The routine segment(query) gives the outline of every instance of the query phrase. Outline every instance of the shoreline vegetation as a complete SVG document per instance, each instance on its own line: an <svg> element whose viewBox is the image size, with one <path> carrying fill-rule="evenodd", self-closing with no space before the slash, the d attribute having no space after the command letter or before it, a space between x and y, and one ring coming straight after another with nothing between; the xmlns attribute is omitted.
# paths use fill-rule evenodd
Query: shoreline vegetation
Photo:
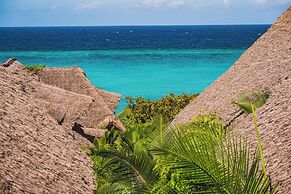
<svg viewBox="0 0 291 194"><path fill-rule="evenodd" d="M272 183L266 172L260 137L258 135L258 148L252 152L248 140L232 132L229 128L225 128L222 120L216 114L202 115L197 115L190 123L177 127L169 125L176 114L192 100L196 100L197 94L176 96L172 93L159 100L152 102L141 97L135 98L127 97L128 104L124 111L118 116L128 130L123 133L114 129L109 130L104 137L95 139L94 146L90 148L96 180L96 188L95 193L216 193L276 193L277 189ZM261 91L255 92L242 96L236 103L242 110L249 114L253 114L254 124L258 133L255 109L264 105L267 99L265 93Z"/></svg>

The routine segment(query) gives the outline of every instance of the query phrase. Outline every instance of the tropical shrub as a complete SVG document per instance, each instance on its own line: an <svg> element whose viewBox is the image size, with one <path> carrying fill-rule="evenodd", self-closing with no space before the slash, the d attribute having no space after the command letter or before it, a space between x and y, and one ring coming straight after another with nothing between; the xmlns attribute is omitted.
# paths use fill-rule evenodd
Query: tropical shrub
<svg viewBox="0 0 291 194"><path fill-rule="evenodd" d="M221 137L225 136L226 132L226 129L222 126L224 126L222 119L219 117L214 113L209 113L211 114L204 114L195 116L194 119L185 125L181 125L179 128L179 130L185 130L188 132L192 132L193 130L197 130L206 131L213 134L214 136Z"/></svg>
<svg viewBox="0 0 291 194"><path fill-rule="evenodd" d="M199 95L197 94L189 94L175 95L171 92L170 94L158 100L154 101L149 100L142 97L134 98L130 97L126 97L127 101L127 106L123 112L118 117L125 123L145 123L152 122L154 118L159 115L163 115L164 121L166 123L172 121L175 115L176 115L187 105L194 99Z"/></svg>
<svg viewBox="0 0 291 194"><path fill-rule="evenodd" d="M25 68L29 74L30 73L36 74L37 73L45 67L46 66L41 64L37 64L35 65L26 65Z"/></svg>
<svg viewBox="0 0 291 194"><path fill-rule="evenodd" d="M154 102L141 98L128 98L128 107L118 116L128 129L124 134L113 129L109 130L105 137L95 140L95 147L91 148L91 156L94 162L94 169L96 176L96 193L162 193L244 193L276 193L276 188L272 187L271 181L266 172L256 117L255 109L261 106L266 102L268 95L262 91L245 95L235 103L248 113L252 113L258 141L258 148L251 153L250 146L247 140L228 131L219 117L214 114L197 116L188 124L175 128L167 125L179 111L198 95L175 96L172 94L160 100ZM181 103L176 108L174 103Z"/></svg>
<svg viewBox="0 0 291 194"><path fill-rule="evenodd" d="M220 119L214 115L202 115L195 118L189 125L185 125L180 128L172 128L165 125L162 116L155 117L153 124L146 129L141 129L136 135L134 130L115 136L109 136L96 140L96 146L90 150L95 164L100 166L97 178L97 184L96 193L251 193L275 193L276 189L272 187L270 180L261 169L259 153L257 150L251 153L249 143L244 139L225 130Z"/></svg>

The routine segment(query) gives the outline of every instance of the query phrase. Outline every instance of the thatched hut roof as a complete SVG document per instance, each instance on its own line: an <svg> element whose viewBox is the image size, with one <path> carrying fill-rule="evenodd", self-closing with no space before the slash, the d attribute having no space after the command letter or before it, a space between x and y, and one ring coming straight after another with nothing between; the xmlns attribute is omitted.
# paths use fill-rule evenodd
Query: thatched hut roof
<svg viewBox="0 0 291 194"><path fill-rule="evenodd" d="M99 89L92 85L81 68L77 67L70 67L66 68L45 68L37 73L42 85L38 84L39 87L36 86L40 98L46 99L47 103L46 104L50 113L57 115L56 119L59 121L60 117L64 124L70 124L77 123L87 128L105 128L110 125L114 125L122 131L126 130L125 129L119 120L114 115L115 110L120 100L121 95Z"/></svg>
<svg viewBox="0 0 291 194"><path fill-rule="evenodd" d="M103 128L114 125L124 132L125 129L121 122L115 117L114 112L117 105L120 99L120 95L105 91L94 87L89 81L82 70L76 67L70 68L48 68L42 69L38 72L28 73L22 64L12 58L0 66L0 165L0 193L92 193L94 188L94 178L91 161L82 148L87 145L91 145L94 136L103 136L104 132Z"/></svg>
<svg viewBox="0 0 291 194"><path fill-rule="evenodd" d="M94 178L91 160L80 147L90 143L79 134L61 125L47 113L46 109L43 105L45 102L38 98L35 88L36 84L35 79L28 75L22 74L24 72L21 68L16 71L11 71L17 69L19 63L15 62L12 66L6 67L0 66L0 159L0 193L92 193L94 188Z"/></svg>
<svg viewBox="0 0 291 194"><path fill-rule="evenodd" d="M38 76L42 82L49 85L56 86L65 90L73 92L79 94L87 95L97 99L102 104L106 105L112 113L114 112L119 103L120 99L121 99L121 95L103 90L92 85L91 83L82 69L76 66L72 67L60 68L45 68L41 70L38 74Z"/></svg>
<svg viewBox="0 0 291 194"><path fill-rule="evenodd" d="M174 119L173 124L176 125L189 122L196 114L203 113L216 112L227 123L231 122L237 131L241 132L249 138L254 145L256 145L256 137L251 115L239 114L240 109L236 106L233 103L242 92L249 91L253 89L264 89L270 91L270 96L265 105L257 110L259 126L265 155L267 163L267 171L270 173L272 180L279 184L280 193L287 193L291 191L291 127L291 7L284 13L283 13L267 32L263 35L245 52L235 64L183 110Z"/></svg>

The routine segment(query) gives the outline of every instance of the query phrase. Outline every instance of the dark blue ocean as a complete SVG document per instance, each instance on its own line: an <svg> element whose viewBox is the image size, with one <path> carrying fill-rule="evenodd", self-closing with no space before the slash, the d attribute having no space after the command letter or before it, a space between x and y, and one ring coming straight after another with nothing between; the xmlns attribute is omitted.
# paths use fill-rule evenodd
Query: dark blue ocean
<svg viewBox="0 0 291 194"><path fill-rule="evenodd" d="M140 26L108 27L32 27L0 28L0 60L3 61L10 57L17 58L25 65L42 64L52 67L58 67L78 65L84 69L91 82L98 87L127 96L141 96L152 99L157 99L171 92L176 94L187 93L200 93L231 66L247 48L263 34L271 26L267 25L231 25L209 26ZM124 99L119 108L120 111L125 105Z"/></svg>

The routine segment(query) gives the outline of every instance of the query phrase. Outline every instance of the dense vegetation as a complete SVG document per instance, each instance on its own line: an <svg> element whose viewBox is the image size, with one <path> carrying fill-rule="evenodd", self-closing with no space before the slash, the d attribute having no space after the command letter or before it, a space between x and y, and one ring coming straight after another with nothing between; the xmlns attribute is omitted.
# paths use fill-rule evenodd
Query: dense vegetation
<svg viewBox="0 0 291 194"><path fill-rule="evenodd" d="M140 97L137 98L127 97L127 106L123 112L119 115L125 124L128 124L129 120L135 123L145 123L152 122L155 117L159 115L163 115L163 118L165 123L169 122L174 119L174 116L178 114L182 109L198 96L198 94L194 94L190 95L189 94L175 95L171 93L170 94L158 100L154 101Z"/></svg>
<svg viewBox="0 0 291 194"><path fill-rule="evenodd" d="M37 73L45 67L46 66L41 64L37 64L35 65L26 65L25 68L29 74L30 73L36 74Z"/></svg>
<svg viewBox="0 0 291 194"><path fill-rule="evenodd" d="M214 114L196 116L189 124L176 128L168 125L174 114L171 110L177 111L179 106L185 107L176 101L183 102L189 100L190 96L184 97L179 101L177 96L171 95L158 102L151 102L142 98L136 99L130 99L126 111L120 114L120 118L127 127L127 131L123 134L113 129L108 132L105 137L95 140L95 147L91 149L91 156L94 162L94 169L96 177L96 193L217 193L275 193L276 191L266 174L264 167L264 163L261 163L263 156L260 152L260 148L251 153L249 144L246 139L233 134L223 127L223 123L221 119ZM153 108L157 103L159 107ZM174 107L169 109L169 104ZM252 108L254 115L255 116L254 108ZM250 107L255 107L252 103ZM173 102L173 104L167 102Z"/></svg>

